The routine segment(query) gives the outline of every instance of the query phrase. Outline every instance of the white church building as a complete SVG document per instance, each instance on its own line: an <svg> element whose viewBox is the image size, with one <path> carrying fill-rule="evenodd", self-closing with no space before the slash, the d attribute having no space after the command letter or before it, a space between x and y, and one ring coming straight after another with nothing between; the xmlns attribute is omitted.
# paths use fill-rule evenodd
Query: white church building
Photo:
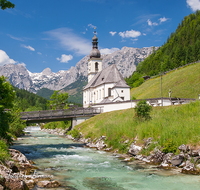
<svg viewBox="0 0 200 190"><path fill-rule="evenodd" d="M86 108L90 106L94 106L96 104L103 104L107 103L116 102L130 101L130 88L127 84L122 76L118 70L115 64L113 64L104 69L102 69L102 60L100 52L98 49L98 44L96 35L95 33L92 39L93 48L90 53L90 58L88 61L88 83L83 89L83 107Z"/></svg>

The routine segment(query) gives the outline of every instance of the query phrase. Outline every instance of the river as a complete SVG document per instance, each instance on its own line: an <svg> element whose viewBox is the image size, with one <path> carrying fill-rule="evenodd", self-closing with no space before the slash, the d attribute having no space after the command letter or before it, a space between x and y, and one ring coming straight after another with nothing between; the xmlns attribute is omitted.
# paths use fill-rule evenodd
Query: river
<svg viewBox="0 0 200 190"><path fill-rule="evenodd" d="M123 162L111 154L103 151L99 151L83 147L83 145L72 141L60 136L54 135L39 131L39 127L37 130L32 130L28 129L27 135L16 141L12 147L20 151L26 155L28 159L30 159L34 161L39 169L35 171L38 174L54 175L55 179L63 185L63 187L55 189L59 190L64 190L68 189L75 190L190 190L200 190L200 176L188 175L181 174L176 170L160 170L153 166L140 163L136 161L130 162ZM40 188L33 188L39 190Z"/></svg>

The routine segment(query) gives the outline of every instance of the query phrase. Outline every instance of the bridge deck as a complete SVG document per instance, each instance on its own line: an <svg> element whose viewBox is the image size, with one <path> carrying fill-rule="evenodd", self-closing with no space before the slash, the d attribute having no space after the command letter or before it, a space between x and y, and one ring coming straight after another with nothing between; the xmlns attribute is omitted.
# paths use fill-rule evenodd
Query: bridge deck
<svg viewBox="0 0 200 190"><path fill-rule="evenodd" d="M20 113L20 117L23 121L24 120L29 123L34 122L32 123L39 122L58 121L65 120L69 118L81 117L88 116L93 116L101 113L101 108L81 108L77 109L72 109L54 110L46 110L40 111L22 112Z"/></svg>

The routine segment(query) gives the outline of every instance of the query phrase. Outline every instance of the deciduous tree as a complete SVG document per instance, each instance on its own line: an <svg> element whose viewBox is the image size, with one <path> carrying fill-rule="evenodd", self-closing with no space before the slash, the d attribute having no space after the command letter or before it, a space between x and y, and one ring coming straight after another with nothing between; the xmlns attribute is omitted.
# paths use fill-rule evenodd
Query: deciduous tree
<svg viewBox="0 0 200 190"><path fill-rule="evenodd" d="M7 8L13 8L16 6L14 4L7 0L0 0L0 8L4 10Z"/></svg>
<svg viewBox="0 0 200 190"><path fill-rule="evenodd" d="M54 92L51 97L49 103L50 108L53 109L60 109L67 108L68 98L68 93L64 92L66 93L59 93L59 91L54 91Z"/></svg>

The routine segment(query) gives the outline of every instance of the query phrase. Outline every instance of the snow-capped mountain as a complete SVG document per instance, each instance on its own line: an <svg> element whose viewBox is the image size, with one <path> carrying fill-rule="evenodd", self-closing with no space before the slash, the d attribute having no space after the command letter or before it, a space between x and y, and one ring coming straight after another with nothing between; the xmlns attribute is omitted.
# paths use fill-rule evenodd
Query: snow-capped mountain
<svg viewBox="0 0 200 190"><path fill-rule="evenodd" d="M62 70L56 73L52 72L50 68L46 68L40 73L33 73L27 70L25 66L21 64L16 65L14 64L7 64L3 66L0 66L0 76L3 75L8 78L11 84L21 89L25 89L31 92L37 93L36 92L43 88L47 88L53 90L59 90L78 80L80 76L87 77L87 68L89 56L87 55L78 62L75 67L71 67L70 69L66 71ZM153 47L141 48L142 49L136 48L124 47L120 50L118 50L110 54L106 54L102 55L103 61L103 69L109 65L114 63L117 67L123 76L123 77L127 77L131 75L136 69L137 64L142 61L153 52Z"/></svg>

